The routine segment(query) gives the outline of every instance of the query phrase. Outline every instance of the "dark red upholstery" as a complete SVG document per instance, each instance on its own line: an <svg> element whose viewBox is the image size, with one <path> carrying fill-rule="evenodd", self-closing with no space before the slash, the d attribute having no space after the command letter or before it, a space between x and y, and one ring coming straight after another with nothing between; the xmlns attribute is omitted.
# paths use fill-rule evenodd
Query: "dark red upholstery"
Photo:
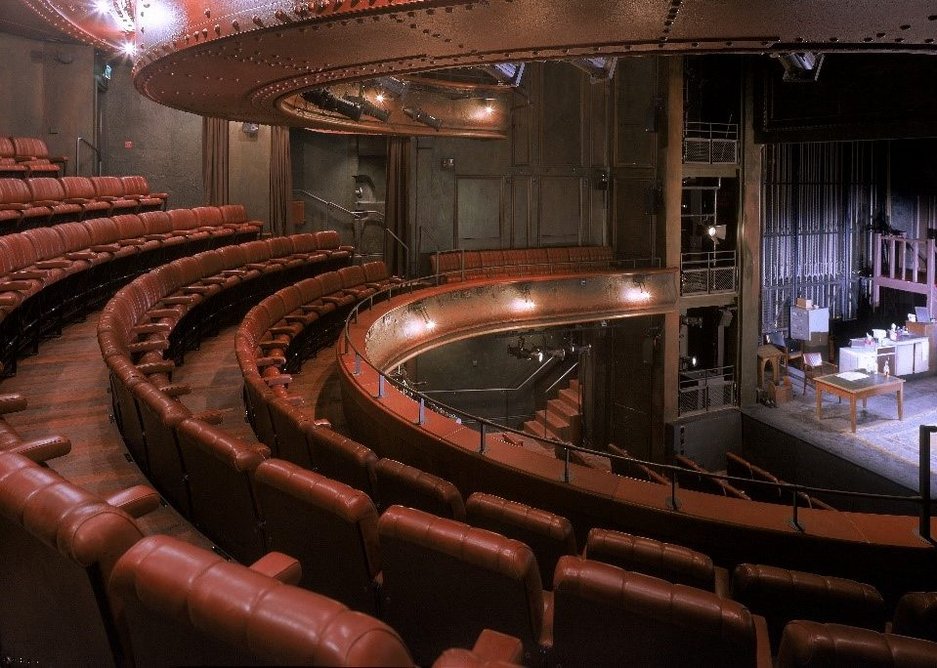
<svg viewBox="0 0 937 668"><path fill-rule="evenodd" d="M589 531L584 552L585 558L611 564L627 570L639 572L671 582L719 593L726 593L726 577L717 578L717 572L710 557L685 547L616 531L594 528Z"/></svg>
<svg viewBox="0 0 937 668"><path fill-rule="evenodd" d="M377 615L377 589L376 578L380 570L380 561L377 531L378 514L367 494L283 460L268 460L259 465L254 474L258 499L264 517L269 549L286 553L298 559L302 567L300 586L340 601L354 609Z"/></svg>
<svg viewBox="0 0 937 668"><path fill-rule="evenodd" d="M856 626L882 631L885 627L885 609L883 597L873 586L845 579L830 577L764 565L740 564L734 569L732 577L732 597L767 619L773 647L778 647L784 627L790 620L799 619Z"/></svg>
<svg viewBox="0 0 937 668"><path fill-rule="evenodd" d="M860 666L870 668L933 668L937 663L937 643L924 640L837 624L826 624L802 620L790 622L785 628L777 660L778 668L827 668Z"/></svg>
<svg viewBox="0 0 937 668"><path fill-rule="evenodd" d="M626 664L645 667L677 667L772 666L765 624L739 603L719 597L712 593L624 570L608 564L565 555L559 561L554 579L554 621L551 663L558 665L607 666Z"/></svg>
<svg viewBox="0 0 937 668"><path fill-rule="evenodd" d="M937 642L937 592L910 592L903 595L898 601L893 618L891 629L893 633L921 638Z"/></svg>
<svg viewBox="0 0 937 668"><path fill-rule="evenodd" d="M540 643L548 642L551 612L545 604L535 557L526 545L485 530L409 508L391 506L381 517L378 524L380 539L383 577L382 604L384 619L400 632L419 664L430 664L444 650L451 647L469 648L482 630L488 628L515 636L525 645L525 663L539 663Z"/></svg>
<svg viewBox="0 0 937 668"><path fill-rule="evenodd" d="M330 428L308 423L304 429L307 436L307 442L312 445L312 458L316 471L326 476L340 481L356 489L363 491L373 498L376 498L374 477L374 469L379 459L372 450L354 440L339 434Z"/></svg>
<svg viewBox="0 0 937 668"><path fill-rule="evenodd" d="M411 666L413 661L399 636L387 625L362 613L351 611L338 602L287 584L241 565L226 561L213 553L166 536L152 536L141 541L118 562L108 587L114 599L119 625L137 667L176 665L232 665Z"/></svg>
<svg viewBox="0 0 937 668"><path fill-rule="evenodd" d="M545 588L552 589L552 580L557 561L562 555L577 555L577 546L572 524L564 517L523 504L485 493L476 492L470 496L465 505L467 522L471 525L486 529L523 542L531 548L536 558Z"/></svg>
<svg viewBox="0 0 937 668"><path fill-rule="evenodd" d="M432 514L461 521L465 519L465 507L460 493L453 484L439 477L391 459L381 459L376 464L374 469L377 487L377 494L382 508L398 505L419 509Z"/></svg>
<svg viewBox="0 0 937 668"><path fill-rule="evenodd" d="M143 535L129 515L65 480L52 470L40 467L24 457L0 451L0 590L3 600L0 610L0 633L3 654L36 665L113 665L120 659L116 639L108 633L112 615L107 601L99 597L117 559Z"/></svg>

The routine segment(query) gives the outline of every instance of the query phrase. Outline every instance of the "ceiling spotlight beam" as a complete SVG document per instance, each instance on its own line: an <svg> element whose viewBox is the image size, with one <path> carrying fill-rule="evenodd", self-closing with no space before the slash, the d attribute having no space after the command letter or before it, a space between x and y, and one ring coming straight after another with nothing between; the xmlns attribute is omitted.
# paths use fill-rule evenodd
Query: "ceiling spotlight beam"
<svg viewBox="0 0 937 668"><path fill-rule="evenodd" d="M418 108L405 107L404 112L411 118L416 121L424 124L436 130L439 130L443 124L440 119Z"/></svg>
<svg viewBox="0 0 937 668"><path fill-rule="evenodd" d="M805 52L792 52L779 54L777 57L784 69L783 80L790 82L817 82L824 57L824 53Z"/></svg>

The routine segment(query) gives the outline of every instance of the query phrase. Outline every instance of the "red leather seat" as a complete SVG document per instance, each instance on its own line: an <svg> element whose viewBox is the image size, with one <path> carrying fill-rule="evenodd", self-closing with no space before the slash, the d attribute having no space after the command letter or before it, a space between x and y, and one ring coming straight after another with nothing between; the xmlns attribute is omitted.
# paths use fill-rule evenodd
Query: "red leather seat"
<svg viewBox="0 0 937 668"><path fill-rule="evenodd" d="M137 175L120 177L124 190L124 197L136 200L139 204L141 211L161 209L165 209L169 195L164 192L150 192L149 185L145 177Z"/></svg>
<svg viewBox="0 0 937 668"><path fill-rule="evenodd" d="M465 503L466 521L471 524L523 542L531 548L536 558L545 589L553 589L553 576L557 562L562 555L578 555L576 540L571 522L564 517L523 504L476 491Z"/></svg>
<svg viewBox="0 0 937 668"><path fill-rule="evenodd" d="M29 175L42 175L56 177L60 171L60 164L63 172L67 161L67 157L51 157L47 146L42 139L33 137L11 137L16 161L26 167Z"/></svg>
<svg viewBox="0 0 937 668"><path fill-rule="evenodd" d="M382 604L384 619L401 634L419 664L428 665L449 647L470 647L482 630L488 628L517 637L524 644L526 665L540 664L541 644L549 645L552 611L545 601L536 561L529 547L518 541L459 522L401 506L391 506L378 521L383 575Z"/></svg>
<svg viewBox="0 0 937 668"><path fill-rule="evenodd" d="M262 462L254 472L257 493L269 542L268 549L284 552L298 559L302 567L300 586L337 600L354 609L377 615L377 577L380 570L380 560L377 530L378 514L371 500L365 493L286 461L277 459Z"/></svg>
<svg viewBox="0 0 937 668"><path fill-rule="evenodd" d="M841 666L921 668L932 668L937 660L937 643L919 639L838 624L825 624L797 619L785 627L776 665L780 668L831 668Z"/></svg>
<svg viewBox="0 0 937 668"><path fill-rule="evenodd" d="M384 623L359 612L350 611L341 603L284 583L270 575L290 580L295 571L295 561L281 554L272 553L249 568L226 560L211 552L167 536L153 536L140 541L117 562L107 590L113 598L121 636L129 641L128 653L137 667L176 665L412 666L413 660L397 633Z"/></svg>
<svg viewBox="0 0 937 668"><path fill-rule="evenodd" d="M719 597L712 593L621 569L611 565L577 557L565 556L560 558L554 578L553 644L550 659L552 665L618 665L625 660L629 665L668 668L684 666L688 668L728 666L770 668L772 663L765 623L739 603Z"/></svg>
<svg viewBox="0 0 937 668"><path fill-rule="evenodd" d="M27 165L19 164L15 158L15 149L11 140L6 137L0 137L0 177L24 178L27 173Z"/></svg>
<svg viewBox="0 0 937 668"><path fill-rule="evenodd" d="M139 203L136 199L125 197L124 186L119 177L109 176L94 176L90 178L95 189L96 195L98 199L110 202L113 213L125 213L136 212L139 208Z"/></svg>
<svg viewBox="0 0 937 668"><path fill-rule="evenodd" d="M438 516L463 521L466 515L465 507L460 492L453 484L437 476L425 472L392 459L380 459L375 466L375 474L378 498L382 508L398 505L419 509Z"/></svg>
<svg viewBox="0 0 937 668"><path fill-rule="evenodd" d="M81 206L84 217L101 216L107 215L112 209L111 202L97 199L97 193L90 178L82 176L66 176L59 179L63 187L67 201Z"/></svg>
<svg viewBox="0 0 937 668"><path fill-rule="evenodd" d="M350 438L343 436L328 427L307 423L304 429L307 436L307 443L311 444L311 457L316 471L328 477L342 482L375 498L374 469L378 461L377 455L368 447Z"/></svg>
<svg viewBox="0 0 937 668"><path fill-rule="evenodd" d="M32 194L25 180L13 178L0 179L0 231L7 233L20 229L45 224L52 217L52 207L32 203Z"/></svg>

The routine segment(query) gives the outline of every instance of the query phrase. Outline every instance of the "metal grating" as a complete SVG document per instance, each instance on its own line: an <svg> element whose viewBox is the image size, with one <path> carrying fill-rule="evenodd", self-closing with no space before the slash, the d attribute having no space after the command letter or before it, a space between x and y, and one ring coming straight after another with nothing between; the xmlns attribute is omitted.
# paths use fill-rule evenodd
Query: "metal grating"
<svg viewBox="0 0 937 668"><path fill-rule="evenodd" d="M871 237L868 231L876 219L883 215L882 207L885 200L885 187L887 147L881 142L831 142L767 145L765 153L765 180L763 185L762 294L762 333L789 328L789 308L796 298L804 297L829 308L831 318L854 319L858 312L860 298L867 291L858 277L871 256Z"/></svg>

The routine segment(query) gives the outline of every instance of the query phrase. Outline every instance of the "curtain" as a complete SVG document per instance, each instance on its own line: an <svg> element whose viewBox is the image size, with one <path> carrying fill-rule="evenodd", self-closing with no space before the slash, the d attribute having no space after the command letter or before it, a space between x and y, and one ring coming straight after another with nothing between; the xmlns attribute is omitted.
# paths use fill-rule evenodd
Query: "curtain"
<svg viewBox="0 0 937 668"><path fill-rule="evenodd" d="M289 128L284 126L273 126L271 130L270 165L269 174L269 229L273 235L286 235L290 233L290 209L292 197L292 178Z"/></svg>
<svg viewBox="0 0 937 668"><path fill-rule="evenodd" d="M412 247L409 222L409 199L411 139L407 137L388 137L387 155L385 209L385 226L388 231L385 235L384 248L384 259L390 272L397 275L406 276L408 272L408 259L406 251L393 235Z"/></svg>
<svg viewBox="0 0 937 668"><path fill-rule="evenodd" d="M207 117L203 117L202 126L202 167L204 202L207 205L219 205L228 203L229 194L228 189L229 153L228 121L223 119Z"/></svg>

